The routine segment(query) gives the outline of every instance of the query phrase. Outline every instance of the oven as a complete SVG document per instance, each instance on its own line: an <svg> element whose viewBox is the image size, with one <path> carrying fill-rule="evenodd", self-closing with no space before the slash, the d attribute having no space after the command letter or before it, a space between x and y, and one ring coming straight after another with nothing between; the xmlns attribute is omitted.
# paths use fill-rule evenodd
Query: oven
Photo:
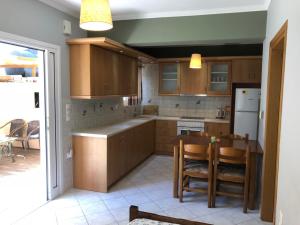
<svg viewBox="0 0 300 225"><path fill-rule="evenodd" d="M200 131L204 132L205 128L204 127L204 122L200 120L181 119L177 121L177 135L185 135L189 133L191 131Z"/></svg>

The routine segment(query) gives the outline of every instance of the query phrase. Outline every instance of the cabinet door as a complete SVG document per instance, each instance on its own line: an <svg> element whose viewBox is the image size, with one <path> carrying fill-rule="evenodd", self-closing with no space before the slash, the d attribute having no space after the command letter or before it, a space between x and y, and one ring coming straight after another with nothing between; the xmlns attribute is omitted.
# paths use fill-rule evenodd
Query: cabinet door
<svg viewBox="0 0 300 225"><path fill-rule="evenodd" d="M118 60L118 67L119 87L119 94L123 96L128 96L137 95L138 83L138 67L136 59L123 55L119 55Z"/></svg>
<svg viewBox="0 0 300 225"><path fill-rule="evenodd" d="M231 91L231 62L215 61L217 62L208 62L208 94L211 95L230 95Z"/></svg>
<svg viewBox="0 0 300 225"><path fill-rule="evenodd" d="M144 146L145 148L144 155L143 157L145 158L152 154L154 152L155 132L155 122L153 121L146 123L143 128L143 133L146 134L145 137L145 142Z"/></svg>
<svg viewBox="0 0 300 225"><path fill-rule="evenodd" d="M93 90L91 77L90 70L90 51L91 53L90 45L71 45L70 48L70 95L73 97L79 97L84 96L86 97L94 95Z"/></svg>
<svg viewBox="0 0 300 225"><path fill-rule="evenodd" d="M232 65L232 82L237 83L261 83L262 62L262 60L260 59L236 59L238 60L233 60Z"/></svg>
<svg viewBox="0 0 300 225"><path fill-rule="evenodd" d="M176 121L168 120L160 120L156 121L156 130L155 143L156 141L155 152L156 154L171 155L173 154L173 146L171 143L171 142L177 135L177 123Z"/></svg>
<svg viewBox="0 0 300 225"><path fill-rule="evenodd" d="M109 138L108 143L108 148L107 155L108 153L107 164L107 171L108 185L112 184L125 174L127 171L127 162L126 157L128 154L128 147L126 134L127 133L123 132L121 133L113 136Z"/></svg>
<svg viewBox="0 0 300 225"><path fill-rule="evenodd" d="M104 49L96 46L91 46L91 72L93 79L94 96L101 96L118 95L118 89L117 58L117 54L113 52Z"/></svg>
<svg viewBox="0 0 300 225"><path fill-rule="evenodd" d="M189 62L183 62L181 63L180 64L180 94L192 95L201 94L206 94L207 92L207 65L206 63L202 63L202 68L200 69L190 69L189 66Z"/></svg>
<svg viewBox="0 0 300 225"><path fill-rule="evenodd" d="M179 94L180 86L180 76L179 71L180 73L180 68L179 63L161 63L159 66L159 78L160 76L159 83L159 94L162 95L177 95Z"/></svg>
<svg viewBox="0 0 300 225"><path fill-rule="evenodd" d="M220 123L206 122L205 125L205 132L207 132L210 136L214 136L219 137L224 135L228 135L230 132L230 124L228 123Z"/></svg>

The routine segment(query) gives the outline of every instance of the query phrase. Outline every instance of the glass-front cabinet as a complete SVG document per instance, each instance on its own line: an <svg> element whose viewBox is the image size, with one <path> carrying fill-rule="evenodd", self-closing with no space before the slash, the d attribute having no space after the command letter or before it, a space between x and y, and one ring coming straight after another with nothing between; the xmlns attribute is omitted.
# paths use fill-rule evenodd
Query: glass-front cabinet
<svg viewBox="0 0 300 225"><path fill-rule="evenodd" d="M217 61L213 62L208 62L208 87L207 94L210 95L230 95L231 91L231 62Z"/></svg>
<svg viewBox="0 0 300 225"><path fill-rule="evenodd" d="M180 75L179 70L180 72L180 67L179 63L160 63L159 65L160 69L159 67L160 73L159 71L160 76L159 87L159 94L162 95L177 95L179 94L180 84Z"/></svg>

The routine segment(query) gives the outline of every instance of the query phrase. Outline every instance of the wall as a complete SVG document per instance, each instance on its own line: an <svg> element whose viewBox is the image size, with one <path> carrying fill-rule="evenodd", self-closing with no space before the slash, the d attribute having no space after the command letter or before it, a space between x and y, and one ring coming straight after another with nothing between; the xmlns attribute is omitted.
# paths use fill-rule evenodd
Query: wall
<svg viewBox="0 0 300 225"><path fill-rule="evenodd" d="M39 92L40 88L38 83L8 83L0 82L0 96L6 96L5 98L1 98L0 122L0 126L9 121L13 119L19 118L23 119L27 121L34 120L39 120L40 116L40 109L35 108L34 101L33 96L34 98L34 92Z"/></svg>
<svg viewBox="0 0 300 225"><path fill-rule="evenodd" d="M262 43L265 36L266 14L265 10L258 12L236 13L229 14L207 15L184 17L173 17L165 18L143 19L136 20L114 21L114 27L111 31L103 33L94 32L90 32L88 36L107 36L119 42L131 45L143 46L150 45L154 46L161 45L169 45L192 44L196 45L203 44L244 43Z"/></svg>
<svg viewBox="0 0 300 225"><path fill-rule="evenodd" d="M61 84L63 103L63 117L65 114L65 109L64 105L69 102L69 68L68 47L65 43L66 38L82 37L86 37L86 32L80 29L78 25L78 20L42 3L35 0L1 0L0 15L0 30L6 32L42 41L53 44L59 45L61 48L61 78L62 82ZM64 177L65 178L63 186L64 190L72 186L72 161L64 159L63 167ZM62 134L63 138L64 148L64 156L68 150L68 147L70 143L70 124L65 121L62 125L63 129ZM66 19L72 22L72 36L67 36L63 35L62 30L63 26L62 21Z"/></svg>
<svg viewBox="0 0 300 225"><path fill-rule="evenodd" d="M288 20L288 33L286 57L285 70L282 117L280 144L279 165L278 186L276 219L278 225L279 210L283 211L283 224L294 225L298 225L300 220L299 202L300 192L300 178L299 162L300 156L299 145L300 103L298 98L299 94L299 87L300 79L299 72L300 46L299 40L300 34L300 13L300 1L288 0L272 0L268 12L266 38L264 42L263 69L262 92L262 98L261 107L265 112L266 104L267 83L268 75L269 51L270 42L279 30L286 20ZM263 144L264 138L264 119L260 123L260 128L259 139L261 144Z"/></svg>
<svg viewBox="0 0 300 225"><path fill-rule="evenodd" d="M219 107L230 106L230 97L202 97L180 96L158 96L159 76L159 69L157 64L145 64L142 73L143 95L143 99L142 104L145 105L149 104L154 105L159 105L159 114L166 116L193 116L209 118L216 118L217 108Z"/></svg>
<svg viewBox="0 0 300 225"><path fill-rule="evenodd" d="M116 97L106 99L98 100L72 100L71 119L72 117L72 130L77 130L94 127L103 126L110 124L117 123L117 122L131 118L135 115L139 115L141 109L140 105L132 106L124 106L123 103L122 98Z"/></svg>

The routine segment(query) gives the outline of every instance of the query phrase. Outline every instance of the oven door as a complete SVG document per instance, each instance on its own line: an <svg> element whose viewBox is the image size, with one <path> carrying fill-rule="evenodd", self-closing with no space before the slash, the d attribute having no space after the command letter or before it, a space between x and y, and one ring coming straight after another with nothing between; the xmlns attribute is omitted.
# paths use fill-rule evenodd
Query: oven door
<svg viewBox="0 0 300 225"><path fill-rule="evenodd" d="M204 128L200 128L199 126L199 128L191 127L177 127L177 135L188 135L190 131L204 131Z"/></svg>

